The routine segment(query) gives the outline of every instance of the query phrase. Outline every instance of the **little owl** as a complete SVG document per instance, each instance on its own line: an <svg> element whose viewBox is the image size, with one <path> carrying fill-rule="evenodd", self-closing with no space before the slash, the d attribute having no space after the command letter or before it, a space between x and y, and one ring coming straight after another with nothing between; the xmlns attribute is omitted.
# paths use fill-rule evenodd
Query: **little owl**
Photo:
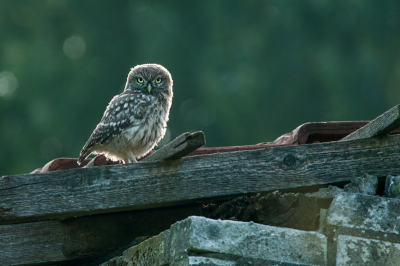
<svg viewBox="0 0 400 266"><path fill-rule="evenodd" d="M77 163L80 164L91 154L103 154L108 158L115 161L121 160L125 163L136 162L136 158L143 156L155 147L156 144L163 138L166 131L167 122L169 118L169 113L172 102L173 92L172 90L173 82L171 75L166 68L157 64L143 64L132 68L128 75L127 81L123 92L112 99L105 111L103 117L82 149Z"/></svg>

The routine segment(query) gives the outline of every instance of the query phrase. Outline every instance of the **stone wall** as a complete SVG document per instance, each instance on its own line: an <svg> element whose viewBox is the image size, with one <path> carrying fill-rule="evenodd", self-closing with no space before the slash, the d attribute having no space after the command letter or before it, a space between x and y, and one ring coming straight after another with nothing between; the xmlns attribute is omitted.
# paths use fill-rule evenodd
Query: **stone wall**
<svg viewBox="0 0 400 266"><path fill-rule="evenodd" d="M263 225L251 222L241 222L226 220L216 220L192 216L171 226L170 229L137 245L126 250L122 256L115 258L101 265L105 266L118 265L174 265L185 266L192 265L205 266L278 265L400 265L400 200L360 194L340 193L335 198L328 210L321 210L320 230L317 232Z"/></svg>

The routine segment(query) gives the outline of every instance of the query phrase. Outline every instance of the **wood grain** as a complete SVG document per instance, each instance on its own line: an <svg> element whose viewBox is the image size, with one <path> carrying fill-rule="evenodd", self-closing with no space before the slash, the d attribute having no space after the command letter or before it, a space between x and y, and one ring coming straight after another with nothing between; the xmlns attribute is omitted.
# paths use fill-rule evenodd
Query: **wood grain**
<svg viewBox="0 0 400 266"><path fill-rule="evenodd" d="M376 136L383 135L387 134L400 127L400 105L396 105L396 106L387 111L370 122L361 128L354 132L341 139L341 141L347 141L351 140L364 139Z"/></svg>
<svg viewBox="0 0 400 266"><path fill-rule="evenodd" d="M83 215L176 205L192 201L205 201L210 198L229 197L251 193L263 192L347 181L366 173L377 176L398 175L400 168L398 161L400 154L400 136L394 135L362 140L341 142L333 142L305 145L277 147L255 150L186 157L179 160L161 161L150 163L142 163L75 169L44 173L12 176L5 176L0 179L0 218L1 224L50 219L57 219Z"/></svg>
<svg viewBox="0 0 400 266"><path fill-rule="evenodd" d="M185 156L194 151L201 146L205 145L205 138L204 133L200 131L201 132L188 133L188 132L181 135L169 143L150 155L140 161L143 162L153 162L163 160L168 160L179 159Z"/></svg>
<svg viewBox="0 0 400 266"><path fill-rule="evenodd" d="M67 260L62 251L62 241L63 231L59 221L43 221L45 222L26 223L10 225L4 225L0 226L0 265L18 265L49 262L50 261L54 262Z"/></svg>
<svg viewBox="0 0 400 266"><path fill-rule="evenodd" d="M165 230L170 228L171 224L184 219L191 215L199 215L199 209L198 205L189 205L170 208L132 211L105 215L99 215L73 218L62 221L46 221L5 225L0 225L0 265L27 265L46 263L66 262L74 260L92 258L107 253L120 247L129 244L135 237L142 236L151 236L156 235ZM76 265L72 261L70 265Z"/></svg>

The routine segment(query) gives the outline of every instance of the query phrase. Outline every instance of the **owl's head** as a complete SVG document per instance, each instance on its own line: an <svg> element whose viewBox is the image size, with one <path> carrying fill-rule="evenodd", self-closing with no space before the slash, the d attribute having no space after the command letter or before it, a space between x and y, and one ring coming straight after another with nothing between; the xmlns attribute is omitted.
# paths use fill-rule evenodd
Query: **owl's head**
<svg viewBox="0 0 400 266"><path fill-rule="evenodd" d="M138 65L131 69L126 82L125 91L129 90L133 92L138 91L142 93L146 93L156 95L160 94L169 98L171 98L173 93L172 91L173 81L171 75L167 69L160 65L156 64L145 64L141 65Z"/></svg>

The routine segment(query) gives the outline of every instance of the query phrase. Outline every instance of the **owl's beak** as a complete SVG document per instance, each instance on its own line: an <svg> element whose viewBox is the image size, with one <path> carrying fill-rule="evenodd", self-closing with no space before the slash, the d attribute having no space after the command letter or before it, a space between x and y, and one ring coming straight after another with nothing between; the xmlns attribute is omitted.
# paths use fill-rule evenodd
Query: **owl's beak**
<svg viewBox="0 0 400 266"><path fill-rule="evenodd" d="M148 92L150 93L152 89L152 87L150 83L148 83L147 88Z"/></svg>

